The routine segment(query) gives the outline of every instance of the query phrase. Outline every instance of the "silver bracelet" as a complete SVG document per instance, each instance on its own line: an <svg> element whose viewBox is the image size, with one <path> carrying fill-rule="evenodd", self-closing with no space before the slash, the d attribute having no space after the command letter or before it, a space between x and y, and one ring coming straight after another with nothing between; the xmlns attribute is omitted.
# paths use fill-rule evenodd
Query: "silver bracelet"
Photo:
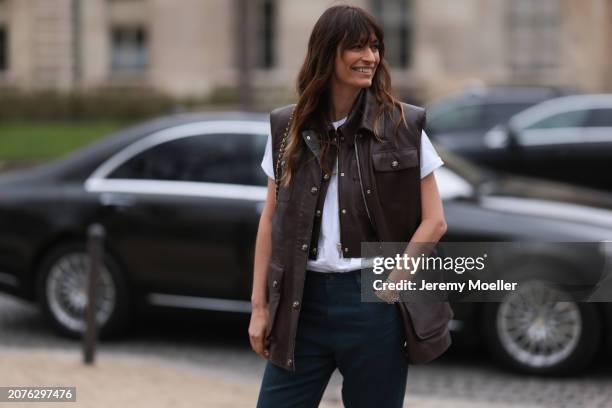
<svg viewBox="0 0 612 408"><path fill-rule="evenodd" d="M394 293L393 294L393 296L390 301L387 301L387 303L391 304L399 301L400 300L400 296L399 291L395 290L392 291L388 290L387 289L387 293L390 292ZM397 283L389 279L389 277L388 276L384 283Z"/></svg>

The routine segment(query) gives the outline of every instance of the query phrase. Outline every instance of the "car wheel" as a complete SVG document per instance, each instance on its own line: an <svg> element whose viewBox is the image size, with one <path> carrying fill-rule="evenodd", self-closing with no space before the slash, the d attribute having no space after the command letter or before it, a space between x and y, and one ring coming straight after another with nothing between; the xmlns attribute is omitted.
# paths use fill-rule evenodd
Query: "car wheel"
<svg viewBox="0 0 612 408"><path fill-rule="evenodd" d="M87 291L87 278L90 258L82 244L64 244L47 254L41 263L38 273L37 292L40 305L46 318L59 333L71 337L81 337L86 328L85 313L88 298ZM104 264L100 269L100 273L97 285L96 306L95 313L99 336L104 337L121 331L128 323L130 312L128 291L125 279L119 268L117 263L109 254L105 254Z"/></svg>
<svg viewBox="0 0 612 408"><path fill-rule="evenodd" d="M562 290L538 281L531 281L524 284L506 296L502 302L484 304L482 324L486 344L493 356L512 368L524 372L535 374L565 375L577 372L589 364L598 350L601 337L601 325L598 312L593 304L570 301L558 301L570 299Z"/></svg>

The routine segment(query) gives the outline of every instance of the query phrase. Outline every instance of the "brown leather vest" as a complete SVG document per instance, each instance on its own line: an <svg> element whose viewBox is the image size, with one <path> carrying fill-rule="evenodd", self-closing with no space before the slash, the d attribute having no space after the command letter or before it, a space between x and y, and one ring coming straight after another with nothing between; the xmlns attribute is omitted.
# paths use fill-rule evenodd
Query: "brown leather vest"
<svg viewBox="0 0 612 408"><path fill-rule="evenodd" d="M272 224L272 253L268 273L268 305L270 321L266 335L270 342L270 362L289 370L294 370L293 357L299 313L301 305L307 259L315 259L324 200L330 177L322 168L331 169L337 154L338 160L338 192L341 244L339 249L344 257L361 257L361 242L408 242L421 222L420 169L420 139L425 120L425 109L403 103L406 125L401 124L395 133L399 110L379 123L381 142L374 137L374 120L379 104L370 88L361 91L344 125L335 130L330 126L308 126L299 133L306 145L289 187L280 187ZM415 313L411 317L416 331L430 335L434 327L445 331L449 313L440 313L439 307L448 308L448 304L439 304L414 306ZM272 134L273 156L275 170L282 138L294 104L273 110L270 116ZM325 162L320 164L321 143L324 138L331 143Z"/></svg>

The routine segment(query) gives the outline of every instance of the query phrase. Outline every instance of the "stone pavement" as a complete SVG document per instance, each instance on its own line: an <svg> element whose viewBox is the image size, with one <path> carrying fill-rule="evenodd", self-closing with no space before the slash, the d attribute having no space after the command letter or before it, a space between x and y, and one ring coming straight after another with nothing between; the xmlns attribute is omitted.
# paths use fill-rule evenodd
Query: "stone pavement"
<svg viewBox="0 0 612 408"><path fill-rule="evenodd" d="M94 366L83 365L81 350L68 351L64 350L24 349L0 347L0 386L76 386L76 402L48 403L44 406L69 408L84 407L90 408L125 407L169 408L196 407L216 408L255 407L259 385L257 381L247 381L243 378L233 377L217 372L212 367L202 367L182 362L175 362L160 358L136 356L124 353L98 352ZM511 407L505 404L477 403L467 401L447 400L421 396L417 398L406 398L405 407L421 408L468 407ZM326 393L320 408L333 408L342 407L339 393ZM31 406L40 407L39 403L16 403L14 406ZM0 403L0 406L13 406L12 403Z"/></svg>
<svg viewBox="0 0 612 408"><path fill-rule="evenodd" d="M148 317L135 322L133 329L119 340L99 343L98 365L84 368L81 362L80 342L59 337L48 328L36 307L0 293L0 385L77 386L78 404L71 403L68 407L137 407L141 406L162 407L173 395L176 407L254 407L265 361L250 350L245 334L248 323L246 317L236 320L226 315L219 317L185 316L175 313L163 316L158 309ZM605 408L612 407L612 384L611 359L601 356L593 367L579 375L566 378L544 378L509 372L479 352L458 348L434 363L421 366L411 366L408 375L406 407L536 407L575 408L584 407ZM341 376L336 369L324 394L321 407L341 407ZM130 400L129 389L138 390L136 395L149 400ZM128 385L128 390L106 395L105 391ZM25 406L25 404L0 404L0 407ZM58 405L33 405L38 408Z"/></svg>

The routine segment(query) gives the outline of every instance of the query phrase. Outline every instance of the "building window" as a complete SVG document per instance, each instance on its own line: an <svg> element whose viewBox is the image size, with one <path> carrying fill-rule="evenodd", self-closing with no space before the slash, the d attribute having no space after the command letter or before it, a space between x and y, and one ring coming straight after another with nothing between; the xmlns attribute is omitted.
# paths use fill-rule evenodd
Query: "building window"
<svg viewBox="0 0 612 408"><path fill-rule="evenodd" d="M0 71L6 71L8 68L8 34L5 26L0 25Z"/></svg>
<svg viewBox="0 0 612 408"><path fill-rule="evenodd" d="M537 74L557 66L559 57L559 32L561 20L560 0L515 0L508 3L508 18L509 64L514 74Z"/></svg>
<svg viewBox="0 0 612 408"><path fill-rule="evenodd" d="M258 68L269 69L275 65L276 61L275 51L276 21L276 0L259 0L257 3L256 23L257 31L256 40L259 44L254 48L258 51L256 56L256 65Z"/></svg>
<svg viewBox="0 0 612 408"><path fill-rule="evenodd" d="M112 53L111 68L114 73L120 73L141 72L147 69L148 63L148 38L146 30L140 26L116 26L111 29L111 41Z"/></svg>
<svg viewBox="0 0 612 408"><path fill-rule="evenodd" d="M371 0L372 11L384 29L385 39L385 58L392 68L406 68L410 66L412 62L412 47L413 27L412 2L408 0Z"/></svg>

